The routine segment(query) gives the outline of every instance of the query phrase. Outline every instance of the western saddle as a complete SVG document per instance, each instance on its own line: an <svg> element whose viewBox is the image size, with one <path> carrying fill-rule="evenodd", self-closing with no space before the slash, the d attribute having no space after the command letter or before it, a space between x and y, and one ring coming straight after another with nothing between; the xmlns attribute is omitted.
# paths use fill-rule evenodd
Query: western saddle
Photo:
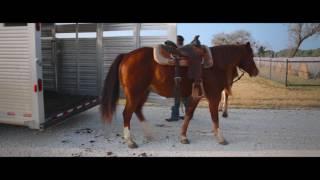
<svg viewBox="0 0 320 180"><path fill-rule="evenodd" d="M175 66L175 76L176 90L178 87L181 79L179 69L179 67L184 66L188 66L188 78L193 81L192 88L192 97L197 98L201 98L205 96L205 92L203 87L202 78L202 68L210 68L213 64L213 60L209 48L205 46L201 45L200 41L198 40L199 36L196 36L194 40L188 45L181 47L183 48L178 48L174 42L168 40L164 44L157 45L154 49L154 56L157 63L163 65ZM202 59L196 58L195 53L197 53L194 48L198 48L202 50L204 54L208 56L200 55L204 57Z"/></svg>

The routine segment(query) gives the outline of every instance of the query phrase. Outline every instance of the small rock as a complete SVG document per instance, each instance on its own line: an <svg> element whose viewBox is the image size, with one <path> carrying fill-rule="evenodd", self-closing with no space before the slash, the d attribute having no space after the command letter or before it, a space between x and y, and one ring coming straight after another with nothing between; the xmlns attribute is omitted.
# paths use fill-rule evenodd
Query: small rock
<svg viewBox="0 0 320 180"><path fill-rule="evenodd" d="M70 141L66 140L63 140L60 142L64 143L68 143Z"/></svg>
<svg viewBox="0 0 320 180"><path fill-rule="evenodd" d="M74 153L73 152L72 157L80 157L81 155L81 153Z"/></svg>
<svg viewBox="0 0 320 180"><path fill-rule="evenodd" d="M84 144L81 144L82 147Z"/></svg>
<svg viewBox="0 0 320 180"><path fill-rule="evenodd" d="M154 126L159 127L172 127L164 124L163 124L157 124Z"/></svg>
<svg viewBox="0 0 320 180"><path fill-rule="evenodd" d="M154 126L159 127L164 127L166 125L162 124L157 124Z"/></svg>
<svg viewBox="0 0 320 180"><path fill-rule="evenodd" d="M90 148L86 148L85 151L88 152L92 152L92 149Z"/></svg>
<svg viewBox="0 0 320 180"><path fill-rule="evenodd" d="M147 154L145 153L143 153L138 156L142 157L147 157Z"/></svg>
<svg viewBox="0 0 320 180"><path fill-rule="evenodd" d="M84 133L91 133L93 130L89 128L86 128L78 130L74 133L80 134L79 133L83 134Z"/></svg>
<svg viewBox="0 0 320 180"><path fill-rule="evenodd" d="M91 140L88 142L93 143L95 142L95 140Z"/></svg>
<svg viewBox="0 0 320 180"><path fill-rule="evenodd" d="M107 155L112 155L114 153L111 152L107 152Z"/></svg>
<svg viewBox="0 0 320 180"><path fill-rule="evenodd" d="M116 134L117 137L121 136L119 135L121 134Z"/></svg>

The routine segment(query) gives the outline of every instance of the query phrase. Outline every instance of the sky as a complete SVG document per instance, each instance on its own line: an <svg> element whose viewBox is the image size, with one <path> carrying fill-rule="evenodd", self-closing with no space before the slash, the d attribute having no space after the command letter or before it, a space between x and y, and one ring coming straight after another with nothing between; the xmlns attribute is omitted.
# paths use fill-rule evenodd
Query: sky
<svg viewBox="0 0 320 180"><path fill-rule="evenodd" d="M252 38L257 41L266 46L270 50L277 51L288 48L289 44L288 28L288 24L282 23L177 23L177 34L184 36L185 40L185 44L191 42L195 35L200 35L200 39L201 43L211 47L211 41L214 35L222 32L229 33L238 30L245 30L251 33ZM316 36L305 40L300 47L300 49L313 49L320 48L320 36ZM111 36L121 36L132 35L134 31L123 32L104 32L104 35ZM166 35L162 32L164 31L145 32L141 31L141 35ZM81 33L78 37L95 37L95 33L87 33ZM65 35L61 34L61 37L71 37L69 34ZM65 24L63 23L57 23L60 24ZM72 35L75 37L75 34Z"/></svg>
<svg viewBox="0 0 320 180"><path fill-rule="evenodd" d="M200 35L200 42L206 45L211 46L211 40L215 34L222 33L229 33L238 30L245 30L251 33L253 39L265 44L272 50L277 51L287 48L289 43L288 29L287 24L283 23L177 23L177 34L184 36L185 40L185 43L191 42L195 35ZM311 49L320 48L320 36L316 37L311 37L310 39L306 39L301 45L300 49Z"/></svg>

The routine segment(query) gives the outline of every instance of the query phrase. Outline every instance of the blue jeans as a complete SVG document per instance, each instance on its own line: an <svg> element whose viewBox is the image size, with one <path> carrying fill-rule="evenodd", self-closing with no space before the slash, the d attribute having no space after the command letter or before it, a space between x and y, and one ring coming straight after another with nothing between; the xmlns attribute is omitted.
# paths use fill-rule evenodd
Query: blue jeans
<svg viewBox="0 0 320 180"><path fill-rule="evenodd" d="M183 98L182 96L180 100L182 100L180 101L176 102L175 103L171 108L172 112L171 110L171 119L174 120L179 120L180 117L179 110L180 105L181 101L182 101L183 105L184 103L185 109L187 109L189 98L187 97Z"/></svg>

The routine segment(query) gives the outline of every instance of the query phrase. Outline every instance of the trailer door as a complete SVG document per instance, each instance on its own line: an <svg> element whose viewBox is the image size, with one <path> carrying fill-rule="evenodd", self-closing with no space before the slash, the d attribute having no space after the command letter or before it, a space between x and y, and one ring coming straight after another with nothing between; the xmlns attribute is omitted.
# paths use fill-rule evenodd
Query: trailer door
<svg viewBox="0 0 320 180"><path fill-rule="evenodd" d="M40 36L40 28L38 24L32 23L0 23L0 123L29 126L30 128L39 129L41 121L45 119L41 117L43 114L43 104L42 83L41 73L38 72L41 70L40 42L39 44Z"/></svg>

